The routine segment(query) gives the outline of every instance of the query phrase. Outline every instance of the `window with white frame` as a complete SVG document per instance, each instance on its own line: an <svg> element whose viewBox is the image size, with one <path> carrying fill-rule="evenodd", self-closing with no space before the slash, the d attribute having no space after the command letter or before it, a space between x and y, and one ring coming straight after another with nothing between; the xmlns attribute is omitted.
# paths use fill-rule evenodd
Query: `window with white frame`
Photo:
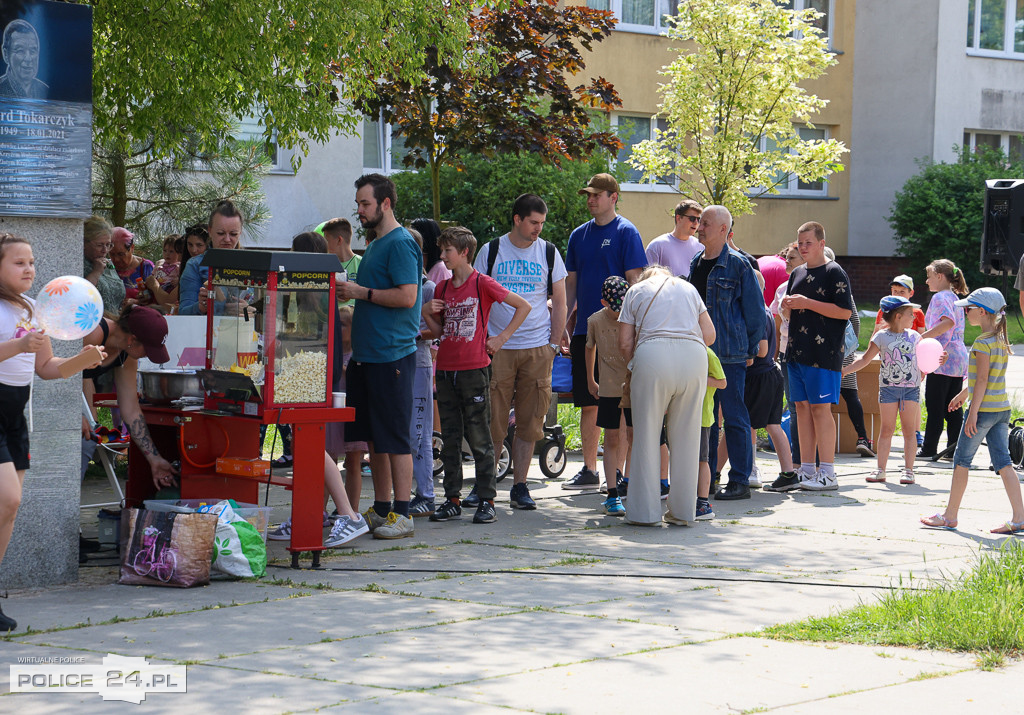
<svg viewBox="0 0 1024 715"><path fill-rule="evenodd" d="M403 159L409 152L405 145L403 136L395 130L388 124L379 120L364 116L362 137L363 145L363 166L366 171L373 171L387 174L404 169Z"/></svg>
<svg viewBox="0 0 1024 715"><path fill-rule="evenodd" d="M833 4L834 0L789 0L781 4L788 9L800 11L807 9L812 9L817 10L821 14L812 24L820 30L825 37L829 38L829 45L832 46L832 30Z"/></svg>
<svg viewBox="0 0 1024 715"><path fill-rule="evenodd" d="M635 145L644 140L657 139L656 130L664 132L668 129L666 119L647 116L617 114L612 116L613 128L622 144L615 161L626 169L624 183L634 190L643 187L671 187L676 185L678 178L674 175L658 177L656 181L643 182L642 177L643 172L632 167L629 161Z"/></svg>
<svg viewBox="0 0 1024 715"><path fill-rule="evenodd" d="M1001 149L1010 161L1024 161L1024 133L1015 133L965 130L963 134L963 147L975 151L984 147L995 149Z"/></svg>
<svg viewBox="0 0 1024 715"><path fill-rule="evenodd" d="M967 33L967 47L971 54L999 57L1014 57L1024 60L1024 0L968 0Z"/></svg>
<svg viewBox="0 0 1024 715"><path fill-rule="evenodd" d="M773 178L773 183L777 190L776 196L789 196L822 197L828 196L828 186L826 180L809 182L802 180L795 174L778 173ZM806 141L810 140L823 141L829 139L829 129L824 127L798 127L798 133L801 140ZM760 141L760 151L772 151L776 149L777 145L775 141L763 136ZM772 197L772 193L765 196Z"/></svg>
<svg viewBox="0 0 1024 715"><path fill-rule="evenodd" d="M264 133L265 128L256 116L246 116L239 121L239 127L234 138L241 140L264 142L267 153L271 160L270 173L294 173L291 164L291 160L294 152L278 145L276 135L272 135L271 141L267 142Z"/></svg>
<svg viewBox="0 0 1024 715"><path fill-rule="evenodd" d="M678 0L588 0L587 4L589 8L613 12L618 24L615 29L636 32L655 33L665 29L668 25L665 19L666 15L674 16L677 12Z"/></svg>

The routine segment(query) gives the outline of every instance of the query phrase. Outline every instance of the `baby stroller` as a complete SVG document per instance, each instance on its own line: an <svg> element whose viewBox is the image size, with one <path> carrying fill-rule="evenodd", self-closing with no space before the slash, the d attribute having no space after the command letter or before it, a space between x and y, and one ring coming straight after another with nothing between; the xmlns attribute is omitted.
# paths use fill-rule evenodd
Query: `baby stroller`
<svg viewBox="0 0 1024 715"><path fill-rule="evenodd" d="M565 435L561 427L557 422L557 399L552 399L544 428L544 435L539 445L539 466L546 478L553 479L557 478L564 472L567 463L565 451ZM511 449L515 426L515 415L513 409L509 415L508 428L497 463L496 479L499 483L511 472ZM440 455L443 442L440 433L433 432L433 475L438 478L443 472L443 466ZM463 441L463 454L470 452L467 444Z"/></svg>

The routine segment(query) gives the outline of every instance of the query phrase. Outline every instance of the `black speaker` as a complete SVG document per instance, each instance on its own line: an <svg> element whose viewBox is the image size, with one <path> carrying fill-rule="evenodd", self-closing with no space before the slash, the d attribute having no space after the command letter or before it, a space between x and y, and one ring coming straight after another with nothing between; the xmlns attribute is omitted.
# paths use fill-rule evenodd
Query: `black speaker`
<svg viewBox="0 0 1024 715"><path fill-rule="evenodd" d="M986 181L986 189L980 269L983 274L1015 274L1024 255L1024 179L992 179Z"/></svg>

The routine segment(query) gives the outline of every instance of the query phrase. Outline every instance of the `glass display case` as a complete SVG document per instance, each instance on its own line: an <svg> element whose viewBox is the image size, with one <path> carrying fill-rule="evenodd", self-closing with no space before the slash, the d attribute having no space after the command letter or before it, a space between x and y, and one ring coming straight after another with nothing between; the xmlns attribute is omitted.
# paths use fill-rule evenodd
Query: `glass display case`
<svg viewBox="0 0 1024 715"><path fill-rule="evenodd" d="M210 249L203 256L203 265L210 268L206 288L214 298L207 302L206 405L207 409L262 417L267 409L286 407L330 407L335 328L331 316L335 302L335 274L343 269L335 254Z"/></svg>

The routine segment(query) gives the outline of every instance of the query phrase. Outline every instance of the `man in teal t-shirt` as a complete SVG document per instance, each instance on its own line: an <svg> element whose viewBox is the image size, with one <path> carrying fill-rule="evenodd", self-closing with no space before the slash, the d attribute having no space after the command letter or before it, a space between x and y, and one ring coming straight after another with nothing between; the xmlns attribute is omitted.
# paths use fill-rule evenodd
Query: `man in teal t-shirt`
<svg viewBox="0 0 1024 715"><path fill-rule="evenodd" d="M344 282L338 285L338 297L343 300L355 299L352 327L353 354L346 373L347 404L356 410L355 421L346 425L346 442L365 441L369 443L374 486L374 504L364 515L375 538L396 539L414 535L413 522L409 515L409 503L413 474L413 448L409 426L412 420L413 386L416 346L420 320L422 259L418 245L412 237L395 219L396 190L392 181L379 173L360 176L355 184L358 217L362 226L375 232L378 237L370 243L360 263L357 282Z"/></svg>

